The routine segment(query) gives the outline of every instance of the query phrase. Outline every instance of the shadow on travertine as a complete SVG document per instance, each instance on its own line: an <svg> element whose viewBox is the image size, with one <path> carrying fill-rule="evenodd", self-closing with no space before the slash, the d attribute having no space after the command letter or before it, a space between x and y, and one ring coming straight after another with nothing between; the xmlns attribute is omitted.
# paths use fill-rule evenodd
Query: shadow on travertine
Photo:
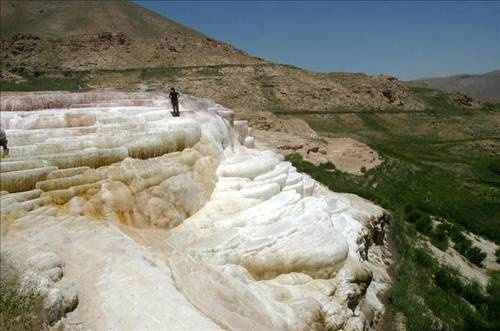
<svg viewBox="0 0 500 331"><path fill-rule="evenodd" d="M390 259L383 239L385 211L357 196L334 193L316 183L270 150L256 148L246 121L235 121L231 111L209 100L182 95L180 102L181 117L172 118L166 97L160 94L105 92L10 95L2 99L2 126L9 136L10 156L1 161L2 249L17 258L45 295L46 310L51 323L74 329L241 329L278 330L328 329L363 330L377 321L384 308L378 298L390 285L386 269Z"/></svg>

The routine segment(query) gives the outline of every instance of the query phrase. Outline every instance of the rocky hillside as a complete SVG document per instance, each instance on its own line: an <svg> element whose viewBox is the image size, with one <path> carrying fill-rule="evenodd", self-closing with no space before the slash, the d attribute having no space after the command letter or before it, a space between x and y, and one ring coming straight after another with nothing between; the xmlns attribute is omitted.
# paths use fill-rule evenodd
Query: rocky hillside
<svg viewBox="0 0 500 331"><path fill-rule="evenodd" d="M461 92L479 98L500 98L500 70L495 70L484 74L476 75L456 75L447 77L433 78L425 78L414 81L430 87L444 90Z"/></svg>
<svg viewBox="0 0 500 331"><path fill-rule="evenodd" d="M413 100L409 89L390 77L372 77L364 75L338 75L316 73L293 67L268 63L249 65L227 65L144 69L122 72L110 71L87 74L84 79L91 89L111 88L121 90L144 90L161 91L172 85L177 87L182 92L211 98L238 111L254 110L293 111L324 111L336 109L360 110L367 108L413 108L422 106Z"/></svg>
<svg viewBox="0 0 500 331"><path fill-rule="evenodd" d="M1 1L3 72L37 74L49 71L113 70L117 69L237 63L259 63L264 61L249 56L243 52L231 46L214 40L137 5L124 1L32 1Z"/></svg>
<svg viewBox="0 0 500 331"><path fill-rule="evenodd" d="M294 67L274 64L250 55L227 44L217 41L130 2L124 1L32 1L1 1L2 28L0 77L2 91L68 90L73 91L100 89L135 91L163 91L170 86L176 86L181 92L211 98L238 111L263 110L296 111L313 111L381 109L411 110L422 109L428 106L424 100L417 98L411 89L392 77L342 73L322 74Z"/></svg>
<svg viewBox="0 0 500 331"><path fill-rule="evenodd" d="M145 8L123 0L114 1L17 1L6 0L1 2L1 28L3 37L23 33L60 37L75 36L106 31L121 31L132 37L148 39L167 34L181 33L185 35L204 37L202 34L179 24Z"/></svg>

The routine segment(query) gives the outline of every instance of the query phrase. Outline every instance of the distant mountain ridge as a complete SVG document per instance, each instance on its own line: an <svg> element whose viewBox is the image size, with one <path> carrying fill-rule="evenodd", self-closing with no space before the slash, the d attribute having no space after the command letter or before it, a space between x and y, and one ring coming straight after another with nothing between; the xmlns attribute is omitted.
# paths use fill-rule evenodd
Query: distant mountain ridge
<svg viewBox="0 0 500 331"><path fill-rule="evenodd" d="M467 94L474 97L485 98L500 98L500 70L496 70L482 74L462 74L445 77L427 78L418 79L412 82L422 83L433 88L449 91L455 91Z"/></svg>

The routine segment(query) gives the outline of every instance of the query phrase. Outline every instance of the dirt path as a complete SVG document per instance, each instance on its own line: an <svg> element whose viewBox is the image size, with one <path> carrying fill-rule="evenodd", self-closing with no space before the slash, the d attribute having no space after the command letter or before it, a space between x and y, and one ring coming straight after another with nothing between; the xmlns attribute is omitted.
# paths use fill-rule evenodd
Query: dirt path
<svg viewBox="0 0 500 331"><path fill-rule="evenodd" d="M390 292L381 298L385 311L380 320L374 327L374 331L405 331L404 315L402 313L395 311L391 303L390 296ZM392 255L392 263L388 271L389 275L392 279L393 285L396 278L398 268L401 262L401 255L396 247L394 222L391 222L385 237L387 244L387 246Z"/></svg>

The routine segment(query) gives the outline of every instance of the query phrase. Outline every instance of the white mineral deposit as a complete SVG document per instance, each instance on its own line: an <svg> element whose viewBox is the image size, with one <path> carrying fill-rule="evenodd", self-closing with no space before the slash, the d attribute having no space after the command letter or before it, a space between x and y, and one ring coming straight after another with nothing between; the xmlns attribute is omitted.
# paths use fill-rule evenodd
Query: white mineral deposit
<svg viewBox="0 0 500 331"><path fill-rule="evenodd" d="M235 121L233 112L210 100L181 96L179 117L171 117L170 105L164 95L149 93L69 93L27 94L2 97L1 124L9 137L10 157L1 161L1 251L15 257L29 280L36 283L45 298L45 310L51 324L69 329L117 330L363 330L371 328L385 310L380 298L390 285L387 269L390 258L384 240L385 210L355 195L334 193L295 169L291 164L270 150L256 149L246 121Z"/></svg>

